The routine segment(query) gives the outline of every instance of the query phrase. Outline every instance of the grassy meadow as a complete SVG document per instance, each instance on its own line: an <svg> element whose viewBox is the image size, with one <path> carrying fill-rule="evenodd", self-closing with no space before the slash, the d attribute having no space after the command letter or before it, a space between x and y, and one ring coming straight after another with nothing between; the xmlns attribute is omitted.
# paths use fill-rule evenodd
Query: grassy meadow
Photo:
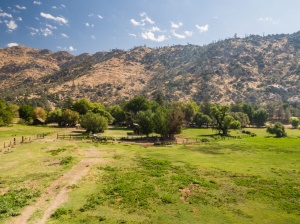
<svg viewBox="0 0 300 224"><path fill-rule="evenodd" d="M75 184L71 186L68 201L55 210L47 223L174 223L300 223L300 130L287 130L288 138L276 138L266 133L265 129L257 129L251 128L246 130L256 133L256 137L229 139L210 138L209 135L216 134L210 129L185 129L177 138L192 138L207 139L194 144L177 144L162 146L154 146L147 144L134 144L117 141L100 143L100 142L65 140L55 140L55 133L50 134L43 139L17 146L8 153L0 153L1 160L0 167L0 223L10 220L11 216L18 215L26 204L33 204L51 183L87 155L88 150L94 149L104 161L91 167L90 172ZM45 132L43 127L35 127L17 126L18 135L23 132L41 133ZM109 129L103 135L118 138L125 136L128 130L116 129ZM0 141L15 134L14 127L0 129ZM241 135L240 132L232 131L232 135Z"/></svg>

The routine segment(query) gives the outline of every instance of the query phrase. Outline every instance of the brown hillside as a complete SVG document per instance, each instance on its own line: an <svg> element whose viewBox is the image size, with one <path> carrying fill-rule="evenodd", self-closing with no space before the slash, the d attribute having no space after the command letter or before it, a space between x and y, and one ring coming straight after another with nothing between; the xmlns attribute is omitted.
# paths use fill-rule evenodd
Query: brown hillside
<svg viewBox="0 0 300 224"><path fill-rule="evenodd" d="M7 99L12 100L37 99L42 98L57 104L67 97L75 99L86 97L93 101L112 103L141 94L151 98L158 92L164 93L166 100L188 100L201 101L208 98L213 102L224 103L230 103L234 101L245 101L255 103L261 103L273 101L284 102L300 102L300 94L299 90L300 84L300 32L289 35L272 35L264 37L253 35L246 38L234 38L216 42L205 46L188 45L182 46L181 45L154 49L145 47L137 47L129 51L115 50L108 52L99 52L95 54L83 54L75 57L65 52L52 53L48 50L31 49L26 47L16 47L4 49L0 49L0 76L1 84L0 94Z"/></svg>

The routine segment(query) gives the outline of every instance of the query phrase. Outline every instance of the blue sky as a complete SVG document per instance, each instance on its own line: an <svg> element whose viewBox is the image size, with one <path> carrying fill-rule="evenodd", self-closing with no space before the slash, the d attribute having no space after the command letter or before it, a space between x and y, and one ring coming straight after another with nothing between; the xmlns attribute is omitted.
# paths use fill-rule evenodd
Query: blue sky
<svg viewBox="0 0 300 224"><path fill-rule="evenodd" d="M300 30L300 0L253 0L249 1L233 0L0 0L0 48L19 45L43 49L49 49L53 51L66 50L76 55L86 52L93 53L100 51L107 51L115 48L128 50L136 46L145 45L151 47L174 45L187 43L201 45L208 44L217 40L222 40L229 37L233 37L235 33L240 37L251 34L266 35L270 34L293 33Z"/></svg>

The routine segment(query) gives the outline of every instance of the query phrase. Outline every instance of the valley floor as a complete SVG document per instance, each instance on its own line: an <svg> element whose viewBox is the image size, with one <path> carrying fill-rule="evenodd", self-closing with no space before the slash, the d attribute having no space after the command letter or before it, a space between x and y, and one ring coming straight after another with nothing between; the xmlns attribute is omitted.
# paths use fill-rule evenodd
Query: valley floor
<svg viewBox="0 0 300 224"><path fill-rule="evenodd" d="M7 143L0 153L0 223L145 223L300 223L300 130L287 129L288 137L280 139L267 134L264 129L249 129L256 137L221 139L214 136L211 129L185 129L181 135L177 136L181 143L163 146L155 146L148 144L133 144L119 141L95 142L88 140L56 140L56 132L70 133L77 130L40 127L17 126L10 128L1 128L0 143ZM27 143L13 146L7 150L8 140L30 134L42 133L48 133L44 139L37 139ZM119 138L126 135L128 130L109 129L104 135ZM232 132L232 136L242 136L241 132ZM197 143L192 140L197 138Z"/></svg>

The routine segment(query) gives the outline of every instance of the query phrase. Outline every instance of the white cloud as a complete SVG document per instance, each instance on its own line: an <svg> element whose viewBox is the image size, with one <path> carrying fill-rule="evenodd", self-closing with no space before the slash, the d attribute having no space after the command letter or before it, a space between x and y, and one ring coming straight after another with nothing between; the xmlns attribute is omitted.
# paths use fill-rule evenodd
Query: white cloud
<svg viewBox="0 0 300 224"><path fill-rule="evenodd" d="M139 16L144 17L148 15L144 12L143 12L139 14L141 15Z"/></svg>
<svg viewBox="0 0 300 224"><path fill-rule="evenodd" d="M96 16L100 19L103 19L103 16L99 15Z"/></svg>
<svg viewBox="0 0 300 224"><path fill-rule="evenodd" d="M57 9L57 6L52 6L52 9Z"/></svg>
<svg viewBox="0 0 300 224"><path fill-rule="evenodd" d="M61 36L64 38L69 38L69 36L67 34L63 33L61 33Z"/></svg>
<svg viewBox="0 0 300 224"><path fill-rule="evenodd" d="M143 13L140 13L140 16L143 18L139 21L135 21L137 20L131 19L130 22L135 26L137 26L144 27L146 24L147 23L151 25L155 24L155 23L150 17L149 18L145 12L141 12Z"/></svg>
<svg viewBox="0 0 300 224"><path fill-rule="evenodd" d="M96 39L95 35L92 35L91 38L95 40Z"/></svg>
<svg viewBox="0 0 300 224"><path fill-rule="evenodd" d="M15 20L20 21L24 20L20 17L19 17Z"/></svg>
<svg viewBox="0 0 300 224"><path fill-rule="evenodd" d="M220 17L214 16L213 19L218 19Z"/></svg>
<svg viewBox="0 0 300 224"><path fill-rule="evenodd" d="M180 28L180 27L184 24L180 22L177 24L173 22L171 22L171 28L176 29Z"/></svg>
<svg viewBox="0 0 300 224"><path fill-rule="evenodd" d="M28 9L24 6L16 5L16 9L17 8L21 10L25 10Z"/></svg>
<svg viewBox="0 0 300 224"><path fill-rule="evenodd" d="M91 24L87 22L85 24L86 27L94 27L94 24Z"/></svg>
<svg viewBox="0 0 300 224"><path fill-rule="evenodd" d="M177 34L174 30L173 32L173 36L177 37L179 39L184 39L187 37L185 35Z"/></svg>
<svg viewBox="0 0 300 224"><path fill-rule="evenodd" d="M46 37L50 35L52 35L52 30L48 28L44 28L46 29L40 29L41 34Z"/></svg>
<svg viewBox="0 0 300 224"><path fill-rule="evenodd" d="M43 4L39 1L34 1L33 4L36 5L40 5Z"/></svg>
<svg viewBox="0 0 300 224"><path fill-rule="evenodd" d="M15 30L16 28L17 30L18 25L14 22L16 21L11 20L10 22L6 22L6 24L9 30L7 31L10 32L11 32Z"/></svg>
<svg viewBox="0 0 300 224"><path fill-rule="evenodd" d="M130 22L135 26L145 26L145 23L141 22L138 22L133 19L131 19Z"/></svg>
<svg viewBox="0 0 300 224"><path fill-rule="evenodd" d="M67 7L63 4L61 4L62 9L63 8L65 8Z"/></svg>
<svg viewBox="0 0 300 224"><path fill-rule="evenodd" d="M191 31L186 31L184 32L186 36L192 36L193 34L193 32Z"/></svg>
<svg viewBox="0 0 300 224"><path fill-rule="evenodd" d="M280 20L275 20L271 17L261 17L263 18L259 18L258 21L267 22L272 24L275 25L280 23Z"/></svg>
<svg viewBox="0 0 300 224"><path fill-rule="evenodd" d="M73 46L69 46L68 50L71 51L75 51L78 50L73 47Z"/></svg>
<svg viewBox="0 0 300 224"><path fill-rule="evenodd" d="M202 33L208 31L209 25L207 24L203 26L196 25L196 28Z"/></svg>
<svg viewBox="0 0 300 224"><path fill-rule="evenodd" d="M6 45L8 46L6 47L10 47L19 46L19 44L17 43L10 43Z"/></svg>
<svg viewBox="0 0 300 224"><path fill-rule="evenodd" d="M50 14L45 13L41 12L40 15L45 18L48 19L53 20L58 23L62 25L63 24L68 24L68 22L65 18L61 16L59 17L55 17Z"/></svg>
<svg viewBox="0 0 300 224"><path fill-rule="evenodd" d="M129 33L129 36L135 37L136 39L137 35L135 34Z"/></svg>
<svg viewBox="0 0 300 224"><path fill-rule="evenodd" d="M149 31L153 32L157 32L161 31L160 28L155 26L156 27L152 27Z"/></svg>
<svg viewBox="0 0 300 224"><path fill-rule="evenodd" d="M0 12L0 17L5 17L12 18L12 15L4 12L2 12L1 14Z"/></svg>
<svg viewBox="0 0 300 224"><path fill-rule="evenodd" d="M146 22L152 25L156 23L149 17L147 15L145 12L141 12L143 13L140 13L140 16L144 18L140 21L144 23L145 22Z"/></svg>
<svg viewBox="0 0 300 224"><path fill-rule="evenodd" d="M147 17L143 20L141 21L145 21L148 22L148 23L153 25L154 24L156 23L148 17Z"/></svg>
<svg viewBox="0 0 300 224"><path fill-rule="evenodd" d="M37 35L39 33L39 29L34 28L32 27L27 28L31 30L30 35L33 36Z"/></svg>
<svg viewBox="0 0 300 224"><path fill-rule="evenodd" d="M57 27L55 26L53 26L49 24L46 24L44 25L51 29L57 29Z"/></svg>
<svg viewBox="0 0 300 224"><path fill-rule="evenodd" d="M161 35L157 37L155 37L154 33L149 31L142 33L142 35L141 35L143 39L149 40L157 42L162 42L168 39L167 38L165 35Z"/></svg>

